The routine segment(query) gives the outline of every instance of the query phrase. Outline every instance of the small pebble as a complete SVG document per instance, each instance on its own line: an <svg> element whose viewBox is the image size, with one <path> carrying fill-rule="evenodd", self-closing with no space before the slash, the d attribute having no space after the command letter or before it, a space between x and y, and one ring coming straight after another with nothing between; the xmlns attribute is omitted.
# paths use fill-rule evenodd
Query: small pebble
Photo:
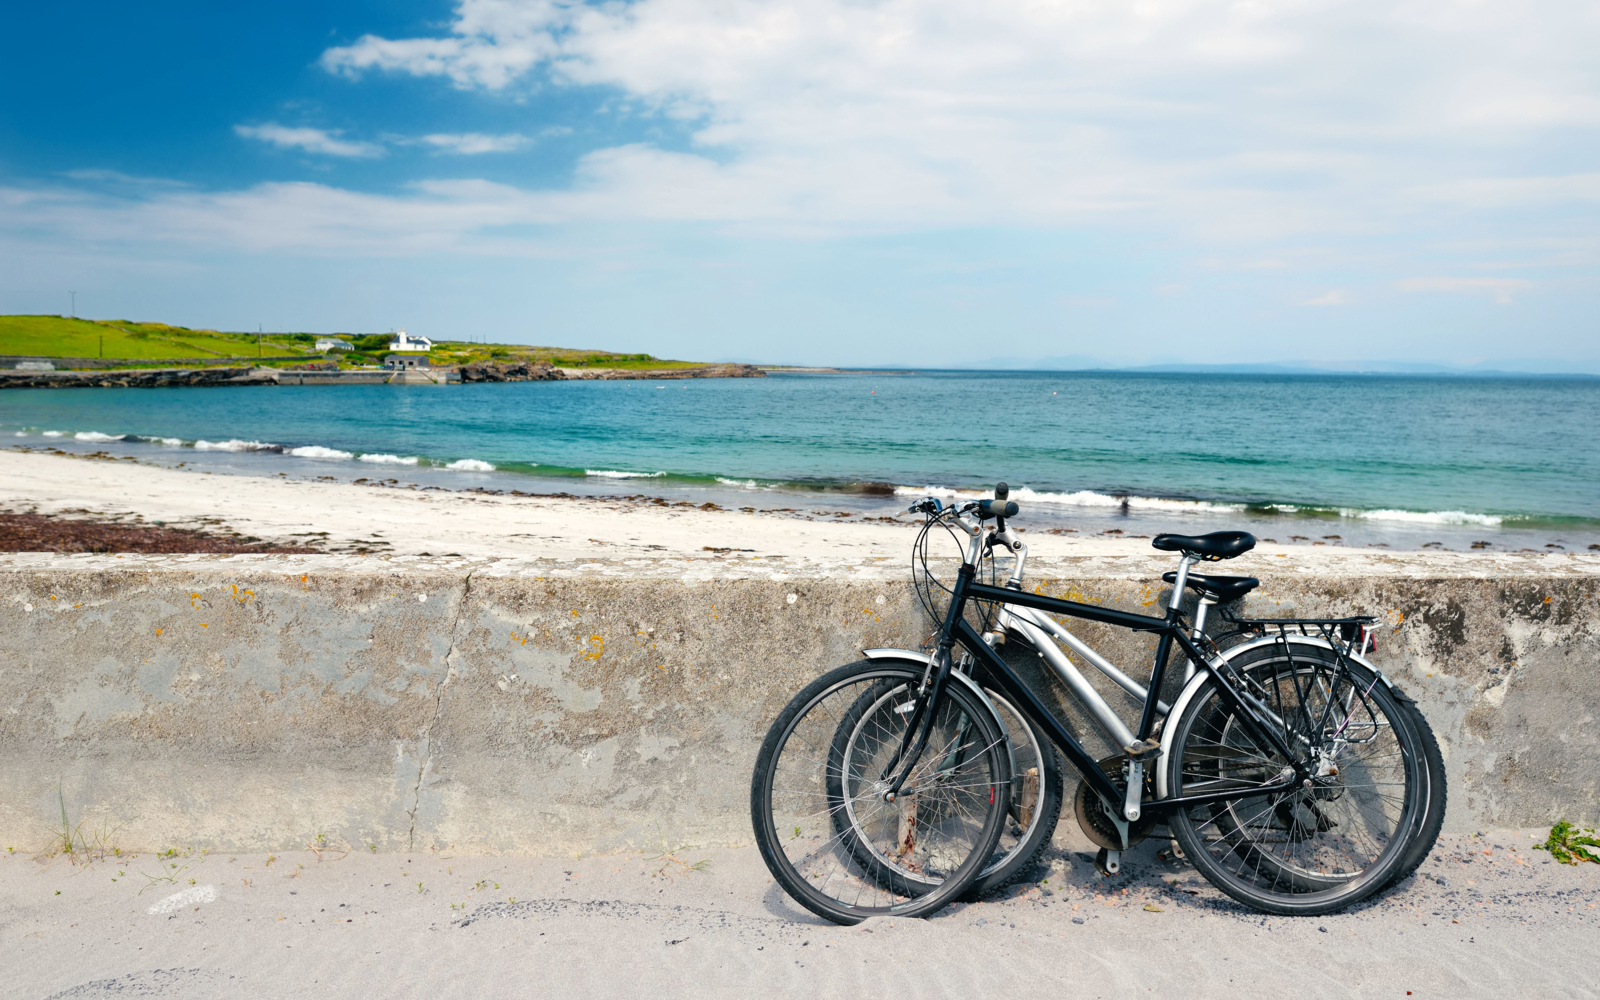
<svg viewBox="0 0 1600 1000"><path fill-rule="evenodd" d="M1326 926L1319 926L1318 931L1324 933L1328 933Z"/></svg>
<svg viewBox="0 0 1600 1000"><path fill-rule="evenodd" d="M1072 918L1072 923L1080 925L1084 924L1085 922L1084 918L1078 917Z"/></svg>

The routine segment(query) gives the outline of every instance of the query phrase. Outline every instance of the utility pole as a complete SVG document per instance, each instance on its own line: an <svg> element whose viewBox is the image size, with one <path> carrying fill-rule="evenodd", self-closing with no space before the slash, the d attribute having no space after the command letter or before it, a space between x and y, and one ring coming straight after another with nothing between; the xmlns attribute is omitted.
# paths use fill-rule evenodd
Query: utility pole
<svg viewBox="0 0 1600 1000"><path fill-rule="evenodd" d="M262 324L258 324L258 360L262 359Z"/></svg>
<svg viewBox="0 0 1600 1000"><path fill-rule="evenodd" d="M102 360L104 357L104 350L103 345L104 337L103 333L99 335L99 356Z"/></svg>
<svg viewBox="0 0 1600 1000"><path fill-rule="evenodd" d="M69 296L71 296L71 318L75 318L76 314L75 307L75 297L76 293L74 289L69 291Z"/></svg>

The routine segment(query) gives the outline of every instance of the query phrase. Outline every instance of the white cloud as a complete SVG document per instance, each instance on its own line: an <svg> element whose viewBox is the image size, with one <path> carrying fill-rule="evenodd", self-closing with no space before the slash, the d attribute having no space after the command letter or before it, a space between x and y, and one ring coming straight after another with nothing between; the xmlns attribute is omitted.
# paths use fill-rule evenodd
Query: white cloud
<svg viewBox="0 0 1600 1000"><path fill-rule="evenodd" d="M1209 271L1301 271L1357 259L1387 282L1409 271L1497 273L1536 246L1591 268L1600 257L1600 174L1580 173L1555 153L1593 144L1588 102L1600 99L1590 53L1600 49L1600 24L1573 0L1531 0L1519 6L1436 0L1295 0L1274 4L1211 0L992 0L639 0L626 4L528 0L459 0L452 21L432 37L388 39L370 35L323 53L322 67L354 81L376 71L410 74L505 94L503 131L383 136L384 145L466 155L504 151L558 132L520 118L522 90L591 86L602 133L629 138L579 154L566 181L551 185L421 180L393 194L374 195L313 184L268 184L237 191L14 189L34 231L113 232L321 252L510 247L530 237L506 227L598 222L703 222L727 232L808 236L939 228L1094 229L1170 247L1202 246ZM347 157L380 155L385 147L325 130L239 125L238 133L287 148ZM1494 112L1496 88L1534 110Z"/></svg>
<svg viewBox="0 0 1600 1000"><path fill-rule="evenodd" d="M449 37L390 40L367 34L352 45L330 49L323 54L321 64L330 72L355 76L368 69L395 71L422 76L446 76L461 87L502 88L535 66L557 54L559 47L551 32L559 30L571 15L567 6L547 0L465 0L457 7L457 18Z"/></svg>
<svg viewBox="0 0 1600 1000"><path fill-rule="evenodd" d="M527 145L530 141L528 137L514 133L493 135L478 133L463 133L459 134L433 134L422 136L421 141L441 151L465 155L471 155L514 151Z"/></svg>
<svg viewBox="0 0 1600 1000"><path fill-rule="evenodd" d="M1404 279L1396 283L1399 290L1409 292L1433 292L1479 294L1489 294L1497 304L1510 304L1513 300L1513 294L1526 290L1534 286L1534 282L1522 279L1481 277L1420 277Z"/></svg>
<svg viewBox="0 0 1600 1000"><path fill-rule="evenodd" d="M1529 161L1490 137L1584 126L1600 106L1600 83L1589 70L1600 27L1575 0L1534 0L1515 7L1445 0L1313 0L1268 4L1213 0L1078 0L1074 2L923 0L645 0L622 4L519 0L460 0L450 28L434 37L388 39L370 35L322 55L326 70L353 78L375 70L446 78L459 87L496 91L548 85L594 85L619 95L609 106L689 132L687 151L637 144L595 151L581 162L577 182L599 204L641 216L730 220L778 226L1067 225L1119 220L1186 227L1215 239L1251 241L1293 234L1389 232L1435 210L1454 184L1521 184ZM1551 197L1582 193L1555 185Z"/></svg>
<svg viewBox="0 0 1600 1000"><path fill-rule="evenodd" d="M1304 305L1317 307L1346 305L1350 300L1348 293L1341 289L1335 289L1305 301Z"/></svg>
<svg viewBox="0 0 1600 1000"><path fill-rule="evenodd" d="M340 132L305 127L293 128L271 123L258 126L234 125L234 132L242 137L257 139L281 148L298 148L308 152L341 157L374 157L383 155L383 147L371 143L339 139Z"/></svg>

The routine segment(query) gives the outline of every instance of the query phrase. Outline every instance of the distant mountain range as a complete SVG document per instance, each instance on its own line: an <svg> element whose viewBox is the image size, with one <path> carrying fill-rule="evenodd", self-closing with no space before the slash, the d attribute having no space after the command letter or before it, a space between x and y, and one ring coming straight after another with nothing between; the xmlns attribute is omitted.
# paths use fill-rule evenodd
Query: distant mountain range
<svg viewBox="0 0 1600 1000"><path fill-rule="evenodd" d="M1143 365L1118 365L1087 356L1069 355L1031 359L993 358L970 367L983 370L1083 371L1087 370L1162 373L1294 375L1370 374L1375 375L1440 375L1502 377L1562 377L1579 376L1600 377L1600 363L1547 359L1489 362L1473 365L1456 365L1437 363L1363 360L1333 361L1285 360L1281 361L1201 364L1175 362ZM917 367L884 365L871 367Z"/></svg>
<svg viewBox="0 0 1600 1000"><path fill-rule="evenodd" d="M1357 374L1392 375L1437 374L1467 376L1568 377L1575 375L1598 377L1592 370L1595 366L1570 366L1562 369L1555 363L1519 368L1481 366L1460 366L1424 363L1390 362L1302 362L1287 361L1274 363L1246 364L1165 364L1116 369L1126 371L1234 374Z"/></svg>

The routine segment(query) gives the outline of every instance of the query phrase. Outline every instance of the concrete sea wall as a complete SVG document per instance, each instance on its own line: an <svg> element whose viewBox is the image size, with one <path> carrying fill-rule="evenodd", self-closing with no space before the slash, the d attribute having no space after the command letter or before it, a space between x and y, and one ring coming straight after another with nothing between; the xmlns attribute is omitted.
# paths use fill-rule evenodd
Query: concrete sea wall
<svg viewBox="0 0 1600 1000"><path fill-rule="evenodd" d="M771 718L804 682L869 646L919 646L928 628L903 578L685 575L680 569L446 560L361 560L332 556L118 557L11 557L0 566L0 846L37 850L60 825L61 810L127 849L291 850L314 840L380 850L440 848L466 853L551 854L749 842L748 783L755 752ZM1246 610L1303 614L1362 611L1388 616L1376 661L1419 702L1443 743L1451 785L1447 830L1600 820L1600 741L1592 721L1600 707L1600 576L1487 578L1268 577ZM1140 610L1160 595L1141 578L1060 574L1036 577L1045 592ZM1079 633L1126 669L1148 669L1149 638L1088 626Z"/></svg>

